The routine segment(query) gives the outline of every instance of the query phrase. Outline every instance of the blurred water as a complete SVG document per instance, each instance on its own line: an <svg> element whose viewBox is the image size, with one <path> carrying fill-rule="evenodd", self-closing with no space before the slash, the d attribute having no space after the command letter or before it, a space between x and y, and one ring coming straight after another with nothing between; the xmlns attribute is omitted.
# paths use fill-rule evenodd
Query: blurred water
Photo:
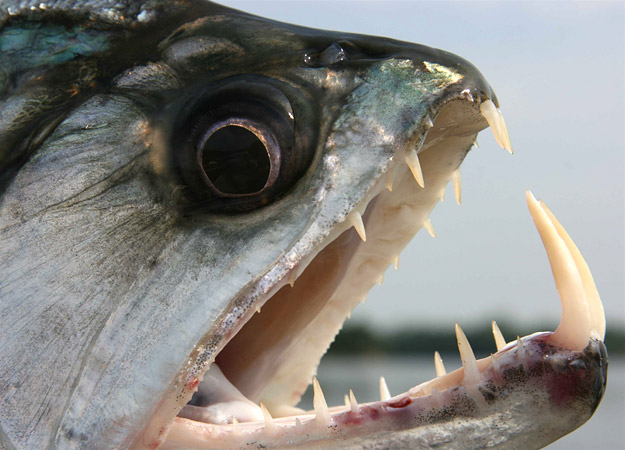
<svg viewBox="0 0 625 450"><path fill-rule="evenodd" d="M379 376L384 375L392 395L405 391L411 387L435 376L433 359L420 357L416 358L382 357L378 358L366 357L351 357L337 358L323 358L318 371L318 376L329 406L344 404L344 396L352 388L359 403L379 400ZM550 450L625 450L625 358L612 358L609 363L608 382L606 393L596 413L584 426L547 447ZM460 367L460 360L456 357L442 356L448 372ZM305 394L300 405L306 409L312 409L312 392L310 388Z"/></svg>

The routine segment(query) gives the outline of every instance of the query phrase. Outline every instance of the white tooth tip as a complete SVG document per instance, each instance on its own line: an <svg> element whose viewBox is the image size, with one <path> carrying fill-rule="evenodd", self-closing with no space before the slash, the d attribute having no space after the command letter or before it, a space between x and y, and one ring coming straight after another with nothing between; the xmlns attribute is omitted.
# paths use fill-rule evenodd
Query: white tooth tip
<svg viewBox="0 0 625 450"><path fill-rule="evenodd" d="M361 215L357 211L353 211L349 216L350 223L355 229L358 234L364 243L366 240L366 233L364 224Z"/></svg>
<svg viewBox="0 0 625 450"><path fill-rule="evenodd" d="M459 166L452 174L452 183L456 201L458 205L461 205L461 171Z"/></svg>
<svg viewBox="0 0 625 450"><path fill-rule="evenodd" d="M416 151L411 150L411 151L406 152L405 161L409 168L418 185L422 188L424 188L424 180L420 163L418 155Z"/></svg>
<svg viewBox="0 0 625 450"><path fill-rule="evenodd" d="M435 364L436 376L438 377L446 375L446 370L441 357L438 351L435 351L434 360Z"/></svg>
<svg viewBox="0 0 625 450"><path fill-rule="evenodd" d="M394 260L394 264L395 270L398 270L399 268L399 256L400 255L396 256Z"/></svg>
<svg viewBox="0 0 625 450"><path fill-rule="evenodd" d="M349 405L352 413L357 413L359 412L359 408L358 403L352 390L350 388L349 399Z"/></svg>
<svg viewBox="0 0 625 450"><path fill-rule="evenodd" d="M261 401L260 406L263 415L265 426L265 430L268 431L274 431L276 426L271 415L263 403Z"/></svg>
<svg viewBox="0 0 625 450"><path fill-rule="evenodd" d="M328 407L323 393L319 383L316 377L313 377L313 404L317 422L323 425L328 425L330 421L330 416Z"/></svg>
<svg viewBox="0 0 625 450"><path fill-rule="evenodd" d="M381 376L380 379L379 385L380 395L381 401L386 401L390 399L391 397L389 389L383 376Z"/></svg>
<svg viewBox="0 0 625 450"><path fill-rule="evenodd" d="M459 351L464 371L464 375L463 384L476 385L482 379L477 366L477 362L469 342L460 326L456 322L455 329Z"/></svg>
<svg viewBox="0 0 625 450"><path fill-rule="evenodd" d="M426 125L430 128L432 128L434 126L432 121L430 117L428 116L426 116L425 121Z"/></svg>
<svg viewBox="0 0 625 450"><path fill-rule="evenodd" d="M506 342L500 330L495 321L492 321L492 330L494 337L497 349L497 351L501 350L506 344Z"/></svg>
<svg viewBox="0 0 625 450"><path fill-rule="evenodd" d="M481 103L480 108L482 115L488 123L492 130L496 140L499 145L510 153L512 154L513 152L505 121L501 112L494 104L491 100L487 100Z"/></svg>
<svg viewBox="0 0 625 450"><path fill-rule="evenodd" d="M424 222L423 226L427 231L430 235L431 237L436 238L436 234L433 227L431 220L428 218L426 222Z"/></svg>
<svg viewBox="0 0 625 450"><path fill-rule="evenodd" d="M550 342L555 345L574 350L581 350L586 347L589 338L603 339L605 331L605 317L602 305L586 263L570 238L559 223L554 223L544 206L535 199L531 192L527 190L526 197L528 206L548 256L561 302L562 313L560 324L550 338Z"/></svg>

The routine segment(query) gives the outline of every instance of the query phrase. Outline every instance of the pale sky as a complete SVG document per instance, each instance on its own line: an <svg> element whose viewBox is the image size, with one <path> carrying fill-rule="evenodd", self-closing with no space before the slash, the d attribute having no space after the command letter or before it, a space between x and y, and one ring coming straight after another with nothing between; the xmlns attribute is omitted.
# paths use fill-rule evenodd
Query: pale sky
<svg viewBox="0 0 625 450"><path fill-rule="evenodd" d="M358 306L351 319L387 326L432 323L452 327L454 322L489 325L491 319L558 325L560 314L559 302L544 249L525 206L524 191L530 189L547 203L582 251L595 278L610 323L625 323L624 239L625 103L625 2L429 2L285 1L279 2L223 0L223 4L274 19L307 26L385 36L450 50L474 63L491 83L500 101L515 151L512 157L498 147L489 129L479 135L480 148L471 152L463 165L463 205L458 208L449 189L447 202L437 206L431 218L438 236L435 240L422 230L402 254L399 272L387 271L384 287L372 290L365 305Z"/></svg>

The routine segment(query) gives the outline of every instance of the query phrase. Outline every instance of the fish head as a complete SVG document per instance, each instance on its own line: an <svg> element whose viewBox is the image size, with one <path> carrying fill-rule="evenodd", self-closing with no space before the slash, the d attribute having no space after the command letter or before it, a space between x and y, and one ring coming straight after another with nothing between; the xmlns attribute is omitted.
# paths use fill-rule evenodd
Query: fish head
<svg viewBox="0 0 625 450"><path fill-rule="evenodd" d="M468 365L398 397L371 404L326 409L317 383L316 412L295 409L321 358L349 315L421 227L433 233L428 217L451 180L460 202L460 166L480 131L490 125L502 147L512 150L495 95L483 76L469 62L444 51L387 39L309 29L271 21L205 2L152 2L125 7L7 8L0 36L8 69L3 75L0 252L4 275L0 285L3 313L1 336L2 441L13 447L108 448L202 448L307 445L317 448L359 446L363 442L429 442L442 432L461 442L465 425L487 439L541 445L570 431L591 415L603 391L606 361L600 319L588 312L584 297L570 316L586 322L580 334L569 324L558 334L531 338L526 344L504 347L495 359ZM558 406L578 418L545 425L518 406L555 403L543 379L558 380L574 365L576 375ZM504 411L523 425L503 433L484 432L484 424ZM210 400L191 400L197 391ZM519 428L531 437L519 441ZM552 407L548 417L563 416Z"/></svg>

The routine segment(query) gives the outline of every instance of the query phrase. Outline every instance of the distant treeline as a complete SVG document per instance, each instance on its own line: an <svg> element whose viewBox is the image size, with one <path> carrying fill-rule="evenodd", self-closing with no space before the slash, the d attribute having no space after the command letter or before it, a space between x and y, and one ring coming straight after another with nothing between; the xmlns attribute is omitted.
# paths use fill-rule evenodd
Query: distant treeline
<svg viewBox="0 0 625 450"><path fill-rule="evenodd" d="M457 345L453 327L430 327L416 326L412 328L407 327L389 331L378 330L364 324L351 324L347 323L328 351L329 355L347 354L352 355L364 354L368 355L401 354L431 354L435 351L442 353L457 353ZM492 333L488 324L483 326L463 328L477 357L482 357L497 351ZM608 324L605 342L609 355L625 355L625 327L614 324ZM508 323L498 322L499 327L508 342L519 336L525 336L539 330L549 330L550 327L541 328L534 326L530 329L524 328Z"/></svg>

